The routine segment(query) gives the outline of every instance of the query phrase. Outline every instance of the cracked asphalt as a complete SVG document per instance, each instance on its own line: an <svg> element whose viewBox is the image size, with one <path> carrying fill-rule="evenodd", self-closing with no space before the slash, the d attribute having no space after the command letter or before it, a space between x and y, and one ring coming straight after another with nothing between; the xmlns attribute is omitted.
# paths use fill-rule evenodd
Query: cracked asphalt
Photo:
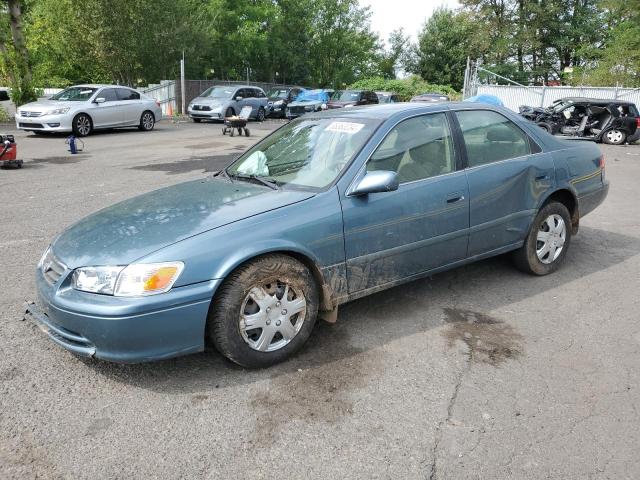
<svg viewBox="0 0 640 480"><path fill-rule="evenodd" d="M125 366L77 358L53 344L29 321L23 321L23 301L34 297L33 268L50 240L65 227L93 211L145 191L205 175L221 166L279 123L251 124L253 137L222 137L219 125L161 123L151 134L129 131L101 133L87 138L84 153L73 157L67 153L63 136L45 138L17 132L19 155L26 160L24 169L0 171L0 478L368 479L640 479L640 321L640 207L640 146L604 147L611 188L607 202L583 220L563 268L551 276L536 278L515 271L507 257L498 257L408 284L342 306L336 325L319 324L304 350L289 362L267 370L249 371L233 365L214 351L156 363Z"/></svg>

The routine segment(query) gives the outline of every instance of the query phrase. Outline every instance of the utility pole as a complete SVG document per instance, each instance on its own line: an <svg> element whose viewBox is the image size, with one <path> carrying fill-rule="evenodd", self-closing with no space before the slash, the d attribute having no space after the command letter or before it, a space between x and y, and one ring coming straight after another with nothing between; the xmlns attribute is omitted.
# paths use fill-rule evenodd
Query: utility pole
<svg viewBox="0 0 640 480"><path fill-rule="evenodd" d="M185 94L185 64L184 49L183 51L182 58L180 62L180 70L181 92L181 112L184 116L185 112L186 101Z"/></svg>

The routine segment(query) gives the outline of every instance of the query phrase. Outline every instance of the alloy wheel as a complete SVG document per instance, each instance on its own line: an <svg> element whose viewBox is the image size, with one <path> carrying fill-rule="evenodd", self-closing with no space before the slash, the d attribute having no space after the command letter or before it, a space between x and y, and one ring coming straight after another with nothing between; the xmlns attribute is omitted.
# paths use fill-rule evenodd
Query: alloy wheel
<svg viewBox="0 0 640 480"><path fill-rule="evenodd" d="M559 214L553 214L546 218L542 223L537 234L536 243L536 254L539 260L545 264L549 264L555 261L560 255L564 247L566 239L566 225L564 219Z"/></svg>
<svg viewBox="0 0 640 480"><path fill-rule="evenodd" d="M307 303L301 291L286 282L275 281L262 285L257 285L250 289L242 304L239 322L239 326L242 337L252 349L263 352L273 352L286 346L300 331L304 323L307 309Z"/></svg>
<svg viewBox="0 0 640 480"><path fill-rule="evenodd" d="M91 123L88 117L83 115L82 115L77 118L76 123L76 127L78 132L81 136L85 136L89 134L91 130Z"/></svg>
<svg viewBox="0 0 640 480"><path fill-rule="evenodd" d="M154 119L152 114L148 112L143 115L142 120L142 124L144 129L146 130L150 130L153 128L154 124Z"/></svg>

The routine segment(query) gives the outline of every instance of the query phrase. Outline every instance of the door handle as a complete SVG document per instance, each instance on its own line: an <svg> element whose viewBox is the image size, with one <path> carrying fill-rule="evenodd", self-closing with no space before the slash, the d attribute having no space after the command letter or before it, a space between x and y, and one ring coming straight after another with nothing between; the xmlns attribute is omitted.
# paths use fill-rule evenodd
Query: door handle
<svg viewBox="0 0 640 480"><path fill-rule="evenodd" d="M548 180L549 179L549 175L545 174L543 174L535 177L535 180L538 181Z"/></svg>
<svg viewBox="0 0 640 480"><path fill-rule="evenodd" d="M446 202L449 204L456 203L465 199L464 195L462 194L453 194L448 197L447 196Z"/></svg>

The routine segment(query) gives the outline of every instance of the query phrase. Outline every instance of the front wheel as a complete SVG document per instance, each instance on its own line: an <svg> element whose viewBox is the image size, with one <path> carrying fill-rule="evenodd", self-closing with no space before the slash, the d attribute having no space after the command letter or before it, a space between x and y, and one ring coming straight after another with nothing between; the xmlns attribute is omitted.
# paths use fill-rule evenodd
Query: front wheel
<svg viewBox="0 0 640 480"><path fill-rule="evenodd" d="M74 134L78 137L83 137L88 136L92 132L93 128L92 122L90 117L86 114L78 114L73 120L72 129Z"/></svg>
<svg viewBox="0 0 640 480"><path fill-rule="evenodd" d="M535 218L523 246L514 252L514 260L517 267L524 272L540 276L549 274L557 270L565 257L571 241L571 220L569 212L565 205L558 202L550 202L541 209Z"/></svg>
<svg viewBox="0 0 640 480"><path fill-rule="evenodd" d="M624 143L626 139L626 133L617 129L613 129L608 131L603 135L602 139L604 143L612 145L620 145Z"/></svg>
<svg viewBox="0 0 640 480"><path fill-rule="evenodd" d="M155 123L155 118L153 114L149 111L145 111L142 115L140 120L139 129L143 131L149 131L153 130Z"/></svg>
<svg viewBox="0 0 640 480"><path fill-rule="evenodd" d="M257 368L266 367L285 360L301 347L309 338L317 317L319 296L317 286L311 273L303 264L291 257L279 254L260 257L241 266L227 278L216 294L210 312L207 324L207 335L218 351L234 362L246 367Z"/></svg>
<svg viewBox="0 0 640 480"><path fill-rule="evenodd" d="M260 122L263 122L265 119L265 110L261 107L260 107L257 114L256 120Z"/></svg>

